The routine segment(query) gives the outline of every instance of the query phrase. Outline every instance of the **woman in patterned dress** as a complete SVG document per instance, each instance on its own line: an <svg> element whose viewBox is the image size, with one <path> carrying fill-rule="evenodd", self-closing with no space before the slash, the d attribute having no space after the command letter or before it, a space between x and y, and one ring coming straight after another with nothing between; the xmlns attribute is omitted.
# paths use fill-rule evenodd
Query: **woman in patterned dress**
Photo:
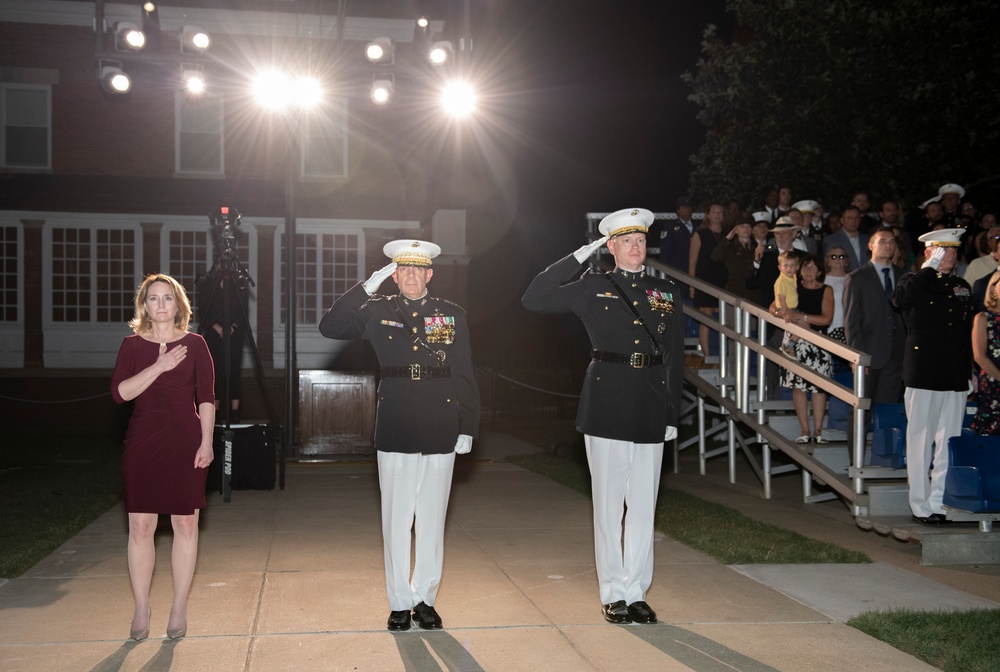
<svg viewBox="0 0 1000 672"><path fill-rule="evenodd" d="M978 379L977 411L971 425L972 430L981 435L1000 435L1000 323L998 287L1000 283L1000 270L993 274L988 283L985 301L986 310L977 314L973 320L972 343L974 360L981 368Z"/></svg>
<svg viewBox="0 0 1000 672"><path fill-rule="evenodd" d="M824 274L815 255L804 255L798 273L798 288L799 300L797 309L783 313L787 322L799 323L821 333L825 333L827 326L831 323L834 311L833 289L823 283ZM819 444L829 443L822 435L822 428L825 417L827 401L825 392L787 369L782 369L781 386L792 389L793 404L800 424L801 434L795 442L803 444L813 441ZM812 369L821 376L829 378L833 373L830 353L801 338L794 343L797 361ZM810 431L807 402L811 393L814 431Z"/></svg>

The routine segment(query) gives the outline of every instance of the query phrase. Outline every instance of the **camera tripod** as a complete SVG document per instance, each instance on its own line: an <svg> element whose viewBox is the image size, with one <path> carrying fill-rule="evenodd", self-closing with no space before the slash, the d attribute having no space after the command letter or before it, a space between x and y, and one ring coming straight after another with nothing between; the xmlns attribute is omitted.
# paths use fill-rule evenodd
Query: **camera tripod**
<svg viewBox="0 0 1000 672"><path fill-rule="evenodd" d="M223 458L221 490L224 502L231 502L232 478L232 455L234 436L232 421L232 355L232 334L235 329L242 329L249 346L261 395L265 405L268 420L267 429L269 438L272 442L277 424L276 414L267 389L264 371L247 312L246 292L255 283L247 270L231 250L224 249L221 255L214 260L212 268L197 280L199 307L203 307L198 333L203 336L218 323L222 328L223 370L223 394L218 406L223 410L224 428L222 436ZM282 442L279 449L279 487L284 490L285 480L285 447ZM214 302L221 300L221 311L213 310Z"/></svg>

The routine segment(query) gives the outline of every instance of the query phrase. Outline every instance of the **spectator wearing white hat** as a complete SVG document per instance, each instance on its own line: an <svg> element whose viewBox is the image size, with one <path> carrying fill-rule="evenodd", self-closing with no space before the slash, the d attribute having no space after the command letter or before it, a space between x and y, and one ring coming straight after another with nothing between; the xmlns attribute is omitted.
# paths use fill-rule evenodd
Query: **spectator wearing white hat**
<svg viewBox="0 0 1000 672"><path fill-rule="evenodd" d="M546 313L573 312L582 320L592 342L592 359L585 376L576 421L578 431L584 434L593 492L595 555L603 617L610 623L656 623L656 614L645 601L654 570L654 518L665 441L676 438L683 379L683 310L679 284L667 278L658 278L646 273L646 233L653 220L652 212L637 208L617 211L604 218L598 227L604 237L584 246L541 272L531 283L521 301L528 310ZM588 272L575 280L589 257L605 243L615 262L615 270L605 273Z"/></svg>
<svg viewBox="0 0 1000 672"><path fill-rule="evenodd" d="M813 254L817 253L824 234L823 231L822 207L816 200L806 199L796 202L791 208L800 212L803 218L801 225L803 236L814 240L817 244L816 249Z"/></svg>
<svg viewBox="0 0 1000 672"><path fill-rule="evenodd" d="M468 453L479 428L480 400L472 365L468 324L465 311L452 302L429 295L427 284L433 275L432 260L440 254L440 246L421 240L397 240L386 244L382 250L392 261L338 298L320 320L319 331L328 338L368 340L376 352L380 366L375 441L379 479L387 595L390 611L386 627L391 633L410 629L411 617L423 629L440 629L444 625L434 606L443 570L444 530L456 454ZM399 289L399 295L377 295L378 288L391 275ZM411 575L411 527L415 557Z"/></svg>
<svg viewBox="0 0 1000 672"><path fill-rule="evenodd" d="M955 183L949 183L941 186L938 191L939 201L943 210L943 222L949 228L958 228L959 224L960 208L962 199L966 196L966 190L960 185Z"/></svg>
<svg viewBox="0 0 1000 672"><path fill-rule="evenodd" d="M904 404L907 416L906 446L910 509L915 519L924 524L943 524L947 522L942 501L949 460L948 439L960 434L970 385L972 304L970 287L963 279L952 273L957 261L957 250L963 230L954 227L923 234L925 264L919 271L908 273L900 279L893 292L893 303L901 312L907 332L903 357Z"/></svg>

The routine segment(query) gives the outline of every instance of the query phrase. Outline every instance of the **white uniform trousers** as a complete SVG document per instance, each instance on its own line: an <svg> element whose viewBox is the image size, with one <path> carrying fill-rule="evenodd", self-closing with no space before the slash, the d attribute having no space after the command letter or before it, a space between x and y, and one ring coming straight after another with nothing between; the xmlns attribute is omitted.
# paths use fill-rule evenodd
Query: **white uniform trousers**
<svg viewBox="0 0 1000 672"><path fill-rule="evenodd" d="M444 544L444 530L456 453L438 454L410 454L378 451L377 458L381 496L381 508L387 597L391 611L410 610L421 601L433 607L442 575ZM414 532L415 560L411 579L410 570L411 528Z"/></svg>
<svg viewBox="0 0 1000 672"><path fill-rule="evenodd" d="M591 472L594 514L595 558L602 605L622 600L629 604L644 599L652 580L654 560L654 520L663 454L663 443L640 444L585 435L585 444Z"/></svg>
<svg viewBox="0 0 1000 672"><path fill-rule="evenodd" d="M966 407L967 392L929 390L917 388L905 388L904 401L907 418L906 441L907 476L909 488L909 504L913 516L925 517L935 514L943 514L942 502L949 457L947 442L950 437L960 435Z"/></svg>

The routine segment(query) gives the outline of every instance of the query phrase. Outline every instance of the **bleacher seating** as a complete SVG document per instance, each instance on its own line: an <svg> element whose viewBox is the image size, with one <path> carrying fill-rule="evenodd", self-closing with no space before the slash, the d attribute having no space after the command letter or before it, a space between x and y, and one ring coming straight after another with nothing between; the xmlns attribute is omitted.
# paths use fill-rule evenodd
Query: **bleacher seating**
<svg viewBox="0 0 1000 672"><path fill-rule="evenodd" d="M963 434L949 439L949 451L950 459L942 502L945 506L973 513L1000 513L1000 436L979 436L964 431Z"/></svg>
<svg viewBox="0 0 1000 672"><path fill-rule="evenodd" d="M906 435L907 419L903 403L897 404L877 404L873 410L873 432L871 456L871 465L898 469L906 467Z"/></svg>

